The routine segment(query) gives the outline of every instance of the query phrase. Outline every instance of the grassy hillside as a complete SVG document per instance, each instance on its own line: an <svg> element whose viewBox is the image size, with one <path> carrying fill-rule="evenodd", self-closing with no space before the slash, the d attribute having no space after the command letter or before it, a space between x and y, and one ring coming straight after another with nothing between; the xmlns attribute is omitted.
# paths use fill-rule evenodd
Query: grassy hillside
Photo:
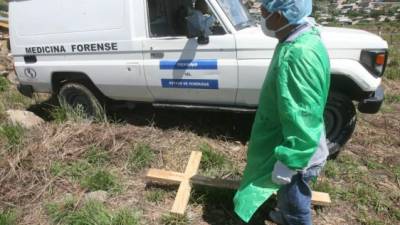
<svg viewBox="0 0 400 225"><path fill-rule="evenodd" d="M168 213L176 193L176 187L147 185L142 175L150 167L183 171L191 151L200 150L204 154L200 173L210 176L239 179L245 165L246 145L252 120L251 116L226 113L186 112L170 110L155 110L144 106L132 111L120 111L106 122L90 123L65 108L50 106L45 102L47 96L38 96L33 100L21 96L7 79L0 77L0 225L33 224L55 225L80 224L106 225L151 224L177 225L192 224L239 224L232 212L232 192L195 187L186 216L178 217ZM375 115L359 115L357 127L353 137L337 160L329 162L323 174L313 186L315 190L329 192L334 200L330 207L314 208L314 224L354 224L373 225L384 224L391 225L400 223L400 75L400 53L398 47L392 47L390 64L384 82L387 97L381 112ZM30 130L7 123L4 113L8 109L29 109L45 117L48 121L40 127ZM86 200L88 194L99 190L105 191L107 196L96 200ZM265 218L261 212L252 224L262 224Z"/></svg>

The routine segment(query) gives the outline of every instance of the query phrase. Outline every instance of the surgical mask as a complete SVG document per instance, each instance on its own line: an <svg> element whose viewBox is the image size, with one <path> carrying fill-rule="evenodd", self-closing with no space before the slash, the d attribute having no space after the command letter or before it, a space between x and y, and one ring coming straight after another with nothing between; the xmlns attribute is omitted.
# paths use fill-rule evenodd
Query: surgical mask
<svg viewBox="0 0 400 225"><path fill-rule="evenodd" d="M267 16L263 22L261 24L261 28L264 34L264 35L274 38L276 38L276 33L277 33L283 30L289 26L291 25L289 24L287 24L276 30L271 30L267 28L266 24L273 14L272 12L271 14Z"/></svg>
<svg viewBox="0 0 400 225"><path fill-rule="evenodd" d="M266 20L261 23L261 27L262 31L264 34L265 35L269 37L275 38L276 37L276 33L272 30L268 29L266 25Z"/></svg>

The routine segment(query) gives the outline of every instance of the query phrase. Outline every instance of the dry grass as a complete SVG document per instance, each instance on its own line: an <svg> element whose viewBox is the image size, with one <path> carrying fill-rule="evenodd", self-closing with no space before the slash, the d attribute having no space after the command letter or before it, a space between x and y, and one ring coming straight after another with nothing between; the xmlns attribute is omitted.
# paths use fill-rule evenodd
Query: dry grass
<svg viewBox="0 0 400 225"><path fill-rule="evenodd" d="M143 219L149 224L163 224L166 220L165 214L172 203L176 188L166 189L166 193L147 193L143 173L149 167L161 168L178 171L183 171L192 150L204 150L205 146L209 146L210 156L209 164L219 168L222 161L228 159L236 165L239 172L244 168L246 146L235 141L211 138L199 135L183 128L161 129L156 126L140 126L116 123L83 123L68 122L60 124L47 123L33 132L28 132L22 141L23 149L12 154L1 153L0 164L0 209L13 209L22 215L19 219L19 224L50 224L50 220L44 210L43 203L65 198L68 193L78 198L87 188L71 176L61 173L57 166L57 162L64 164L72 164L83 160L91 165L105 168L117 177L120 188L106 203L108 210L136 206L143 211ZM315 188L330 191L335 201L333 206L316 213L315 224L334 224L338 223L359 224L377 224L372 217L396 221L396 211L398 197L392 193L399 193L399 174L394 172L400 163L398 151L400 144L398 133L400 134L399 103L385 105L383 112L376 115L360 115L356 132L339 160L328 166L327 174ZM198 189L188 210L187 219L192 223L217 221L216 217L226 216L225 221L231 221L229 195L212 204L214 194ZM150 163L133 172L129 166L129 157L138 145L144 145L152 149L154 156ZM392 94L398 94L398 83L385 80L385 84ZM364 198L372 193L379 193L376 197ZM226 170L221 172L228 174L232 172ZM211 214L208 219L204 214ZM388 211L389 206L395 209ZM386 195L390 197L380 198ZM349 212L344 214L343 210Z"/></svg>
<svg viewBox="0 0 400 225"><path fill-rule="evenodd" d="M118 204L118 198L128 197L135 201L134 204L143 205L143 196L139 193L144 193L145 184L141 177L145 169L152 167L183 171L191 151L199 149L199 144L206 140L221 149L227 149L219 145L216 140L207 140L189 132L174 130L165 131L151 127L138 127L130 125L117 124L67 123L61 124L48 123L40 128L40 132L31 132L23 141L24 149L12 155L8 155L0 161L0 182L1 186L0 197L1 207L15 207L21 209L24 216L20 224L32 224L34 217L25 209L41 208L42 203L54 199L61 198L68 193L78 196L80 192L85 191L85 185L81 185L70 176L62 175L55 165L56 162L71 163L79 161L92 153L93 149L102 149L107 152L108 160L106 167L114 173L121 182L123 193L115 197L116 203L110 202L109 205ZM157 149L157 153L152 163L133 174L128 166L129 156L133 146L138 143L146 143L153 149ZM222 146L227 144L221 141Z"/></svg>

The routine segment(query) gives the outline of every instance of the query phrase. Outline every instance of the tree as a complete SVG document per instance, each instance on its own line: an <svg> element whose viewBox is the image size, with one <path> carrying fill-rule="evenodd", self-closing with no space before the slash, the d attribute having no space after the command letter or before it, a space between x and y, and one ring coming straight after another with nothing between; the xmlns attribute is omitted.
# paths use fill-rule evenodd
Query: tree
<svg viewBox="0 0 400 225"><path fill-rule="evenodd" d="M7 0L0 0L0 11L8 11L8 5Z"/></svg>

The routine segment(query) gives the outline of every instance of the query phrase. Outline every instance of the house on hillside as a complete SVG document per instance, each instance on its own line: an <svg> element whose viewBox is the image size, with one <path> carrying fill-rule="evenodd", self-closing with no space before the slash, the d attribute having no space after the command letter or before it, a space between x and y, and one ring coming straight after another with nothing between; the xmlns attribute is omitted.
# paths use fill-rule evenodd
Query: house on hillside
<svg viewBox="0 0 400 225"><path fill-rule="evenodd" d="M340 24L345 25L352 25L353 21L349 18L345 16L340 16L342 17L338 17L337 20Z"/></svg>

